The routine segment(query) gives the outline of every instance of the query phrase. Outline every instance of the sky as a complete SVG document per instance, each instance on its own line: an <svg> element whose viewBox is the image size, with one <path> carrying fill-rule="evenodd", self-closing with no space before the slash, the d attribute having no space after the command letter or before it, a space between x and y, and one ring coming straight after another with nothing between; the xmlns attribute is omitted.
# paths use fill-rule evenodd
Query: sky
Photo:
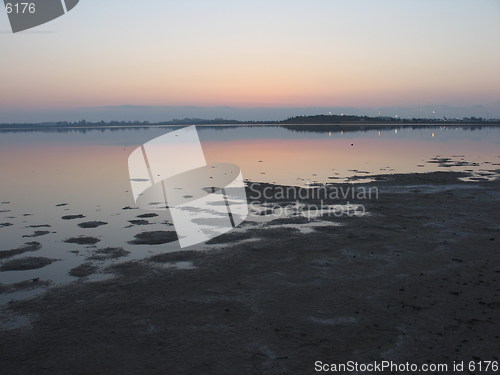
<svg viewBox="0 0 500 375"><path fill-rule="evenodd" d="M283 116L329 112L414 117L451 116L461 117L469 115L500 118L500 0L200 0L153 0L143 1L121 0L80 0L79 4L69 13L49 23L21 33L12 34L5 11L0 8L0 122L25 122L77 120L143 120L156 121L190 117L273 120Z"/></svg>

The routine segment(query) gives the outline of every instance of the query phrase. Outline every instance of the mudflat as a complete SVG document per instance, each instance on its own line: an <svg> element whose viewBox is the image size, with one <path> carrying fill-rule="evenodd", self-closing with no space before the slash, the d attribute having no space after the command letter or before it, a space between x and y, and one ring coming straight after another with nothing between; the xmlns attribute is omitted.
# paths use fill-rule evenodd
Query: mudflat
<svg viewBox="0 0 500 375"><path fill-rule="evenodd" d="M470 183L458 181L456 172L383 176L365 185L379 187L378 199L348 202L365 206L367 214L362 216L324 216L314 219L321 224L302 231L308 222L298 218L282 218L262 224L244 223L245 231L233 232L217 238L218 250L202 251L195 249L157 255L143 260L117 264L107 269L116 277L100 282L76 282L50 290L39 297L7 304L1 311L2 316L26 317L27 324L4 330L0 334L0 364L3 374L253 374L314 374L315 362L334 363L388 360L403 363L452 363L456 361L499 360L500 326L500 181ZM253 184L253 190L260 191L268 186ZM310 198L306 204L319 203ZM292 203L281 200L270 203ZM175 266L189 263L190 267Z"/></svg>

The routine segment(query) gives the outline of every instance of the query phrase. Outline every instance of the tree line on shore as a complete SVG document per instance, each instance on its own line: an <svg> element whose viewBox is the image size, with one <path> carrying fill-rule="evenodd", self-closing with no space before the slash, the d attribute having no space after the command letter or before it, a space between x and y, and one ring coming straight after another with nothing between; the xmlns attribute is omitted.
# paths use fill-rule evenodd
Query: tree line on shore
<svg viewBox="0 0 500 375"><path fill-rule="evenodd" d="M346 124L353 124L357 125L370 124L425 124L429 125L438 124L442 125L451 124L496 124L500 125L500 119L493 119L489 120L481 118L471 117L465 117L461 119L449 119L445 117L439 119L387 117L380 116L376 117L349 115L332 115L297 116L288 118L281 121L245 121L231 120L220 118L210 119L188 118L157 122L141 121L108 121L90 122L85 120L77 121L44 122L40 123L8 123L0 124L0 128L83 128L106 127L140 127L163 126L208 125L260 125L264 124L287 125L296 125Z"/></svg>

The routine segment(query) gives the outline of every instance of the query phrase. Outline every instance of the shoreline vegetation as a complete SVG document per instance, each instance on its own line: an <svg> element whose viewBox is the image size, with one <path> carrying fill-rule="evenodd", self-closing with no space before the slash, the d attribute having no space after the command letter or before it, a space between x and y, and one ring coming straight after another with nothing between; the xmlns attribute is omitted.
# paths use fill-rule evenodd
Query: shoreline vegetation
<svg viewBox="0 0 500 375"><path fill-rule="evenodd" d="M157 122L141 121L109 121L89 122L85 120L71 122L67 121L35 123L0 123L0 130L18 131L33 130L101 129L120 128L171 127L193 125L209 127L228 126L267 126L272 125L286 128L291 125L295 129L300 126L307 130L312 130L316 126L318 131L330 130L324 126L340 130L341 125L359 130L366 126L371 129L378 128L409 126L424 127L431 126L472 126L476 128L480 126L500 126L500 119L488 119L473 117L465 117L461 119L449 119L445 117L441 119L419 118L377 117L346 115L314 115L312 116L298 116L279 121L247 121L229 120L221 118L211 119L188 118Z"/></svg>

